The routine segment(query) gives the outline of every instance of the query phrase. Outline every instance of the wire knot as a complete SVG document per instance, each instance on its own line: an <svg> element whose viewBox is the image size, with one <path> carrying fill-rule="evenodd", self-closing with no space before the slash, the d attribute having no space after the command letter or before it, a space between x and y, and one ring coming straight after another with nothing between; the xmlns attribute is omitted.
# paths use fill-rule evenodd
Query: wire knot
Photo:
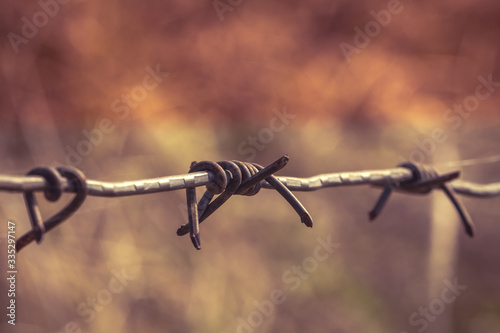
<svg viewBox="0 0 500 333"><path fill-rule="evenodd" d="M79 170L73 167L67 166L62 166L57 168L47 167L38 167L31 170L27 175L38 175L43 177L48 184L48 188L44 192L46 199L50 201L56 201L62 196L63 190L63 181L65 177L72 185L75 189L76 194L72 201L68 204L60 211L45 221L42 220L40 210L34 192L28 191L24 193L25 202L28 212L32 229L17 240L16 245L16 251L20 251L24 247L34 240L39 244L43 239L43 235L71 216L83 203L87 195L87 181L85 175Z"/></svg>
<svg viewBox="0 0 500 333"><path fill-rule="evenodd" d="M412 173L413 177L411 180L403 182L396 188L399 190L419 194L426 194L446 183L459 177L460 173L459 170L441 175L431 166L423 164L408 162L403 162L397 166L409 169Z"/></svg>
<svg viewBox="0 0 500 333"><path fill-rule="evenodd" d="M305 224L309 227L312 227L312 218L304 207L287 187L280 182L273 174L284 167L290 159L285 155L265 168L256 163L236 161L220 161L216 163L208 161L193 162L189 172L206 171L211 174L212 183L207 185L207 189L198 204L196 201L196 190L194 187L186 188L186 194L188 210L188 218L189 222L178 228L177 235L181 236L190 233L191 240L196 249L201 249L199 230L199 224L205 220L219 208L234 194L250 196L257 194L262 187L261 183L264 179L275 188L292 206L301 218L301 222ZM213 196L220 193L221 194L212 201Z"/></svg>
<svg viewBox="0 0 500 333"><path fill-rule="evenodd" d="M397 166L408 169L412 172L413 177L409 181L386 183L383 191L373 210L369 214L370 220L374 220L380 213L390 196L393 190L415 194L428 194L434 189L442 189L448 197L456 209L460 216L466 232L471 238L474 234L474 225L466 209L456 196L454 191L447 183L459 177L460 172L456 171L440 175L432 166L417 163L407 162L403 162Z"/></svg>

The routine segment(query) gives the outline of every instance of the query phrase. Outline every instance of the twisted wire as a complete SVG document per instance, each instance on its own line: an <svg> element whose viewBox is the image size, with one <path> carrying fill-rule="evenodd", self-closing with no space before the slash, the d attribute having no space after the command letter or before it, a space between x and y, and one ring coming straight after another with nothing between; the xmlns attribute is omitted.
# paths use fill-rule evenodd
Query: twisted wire
<svg viewBox="0 0 500 333"><path fill-rule="evenodd" d="M261 190L261 181L265 179L268 183L276 189L279 194L283 196L294 209L300 217L302 223L309 227L312 227L312 218L305 208L289 189L280 182L273 174L282 168L288 163L289 159L287 154L265 168L260 165L255 163L236 161L220 161L216 163L208 161L204 161L197 163L193 161L189 173L202 170L209 170L215 175L217 183L215 187L207 185L207 190L198 204L196 202L196 192L194 188L187 188L186 193L189 222L181 226L177 231L177 235L181 236L190 233L191 240L196 249L201 249L199 230L199 224L205 220L216 210L222 206L232 195L236 194L250 196L255 195ZM212 202L210 202L215 194L222 193ZM224 191L221 187L225 187Z"/></svg>
<svg viewBox="0 0 500 333"><path fill-rule="evenodd" d="M87 180L87 192L88 196L111 197L129 196L178 190L190 187L201 187L214 182L214 176L209 171L194 172L194 173L130 181L114 182L108 182L93 180ZM406 168L391 168L389 169L371 170L322 174L304 178L284 176L276 176L276 178L292 191L313 191L330 187L361 185L379 185L387 182L396 183L412 179L412 173ZM44 191L50 188L50 184L41 176L22 176L0 175L0 191L16 192L39 191ZM480 197L492 197L500 195L500 182L488 184L481 184L458 180L449 185L458 193L469 196ZM63 178L61 182L61 189L65 192L75 192L75 186ZM268 182L262 180L261 185L265 190L273 188Z"/></svg>
<svg viewBox="0 0 500 333"><path fill-rule="evenodd" d="M131 181L113 182L108 182L92 180L87 180L87 191L90 196L112 197L127 196L177 190L193 187L199 187L217 183L216 176L213 172L205 171L201 171L191 173L178 175ZM50 184L47 180L40 176L20 176L0 175L0 190L12 192L45 191L51 188ZM75 192L74 186L64 179L61 179L61 189L65 192ZM248 166L243 167L248 168Z"/></svg>
<svg viewBox="0 0 500 333"><path fill-rule="evenodd" d="M378 216L393 190L411 193L425 194L436 188L443 190L457 210L468 235L472 236L474 232L473 224L465 208L454 194L461 194L480 198L500 196L500 183L480 184L463 181L449 182L459 176L459 171L446 174L439 174L430 166L406 162L395 168L322 174L306 178L273 175L285 166L289 159L285 155L265 168L255 163L235 161L221 161L216 163L208 161L193 162L188 174L120 182L104 182L93 180L88 180L80 170L70 167L60 167L56 169L45 167L35 168L25 176L0 175L0 191L19 192L24 194L32 229L19 239L15 246L18 251L32 241L41 242L45 233L72 215L82 204L86 196L117 197L186 189L187 193L189 223L181 226L176 233L181 236L190 233L195 248L200 249L199 224L204 221L219 208L233 195L256 195L262 188L274 189L288 201L298 214L305 225L312 228L312 219L306 209L290 191L313 191L330 187L362 185L368 184L385 188L379 200L369 215L371 220ZM62 192L73 192L77 194L71 202L57 214L45 221L42 220L34 194L37 191L43 191L47 200L52 201L58 200ZM206 191L201 200L197 203L195 187L206 186Z"/></svg>

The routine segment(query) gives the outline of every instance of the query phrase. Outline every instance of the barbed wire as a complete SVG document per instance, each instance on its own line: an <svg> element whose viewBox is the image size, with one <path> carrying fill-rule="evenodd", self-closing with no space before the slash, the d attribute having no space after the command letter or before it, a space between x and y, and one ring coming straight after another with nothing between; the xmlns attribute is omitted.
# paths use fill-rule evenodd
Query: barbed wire
<svg viewBox="0 0 500 333"><path fill-rule="evenodd" d="M177 234L181 236L189 233L195 247L200 250L199 225L233 195L256 195L261 188L275 189L286 199L299 215L302 223L309 227L313 225L311 216L291 191L313 191L330 187L362 185L372 185L384 188L381 197L369 215L371 220L378 216L393 190L409 193L424 194L439 188L447 195L459 213L467 234L471 236L475 233L473 224L466 210L454 193L481 198L487 197L500 196L500 183L480 184L463 181L449 182L460 176L458 171L439 175L431 166L407 162L400 164L396 168L322 174L305 178L272 175L287 164L289 157L285 155L265 168L255 163L235 161L223 161L215 163L209 161L193 162L189 173L179 175L120 182L105 182L87 179L81 171L73 167L39 167L32 170L25 176L0 175L0 191L19 192L24 194L32 229L16 241L17 252L33 241L41 242L44 234L71 216L83 203L86 196L119 197L186 189L189 222L178 229ZM43 191L47 200L56 202L63 192L77 193L75 198L57 214L43 222L34 193L37 191ZM204 186L208 189L198 203L195 188Z"/></svg>
<svg viewBox="0 0 500 333"><path fill-rule="evenodd" d="M184 189L188 187L198 187L205 186L212 182L213 176L210 172L203 171L194 173L131 181L111 182L92 180L87 180L88 196L115 197L154 193ZM292 191L313 191L330 187L357 185L379 185L385 182L399 182L411 180L413 176L410 170L403 168L384 169L333 173L322 174L306 178L282 176L276 178ZM42 176L14 176L0 175L0 190L11 192L44 191L50 187L47 182ZM456 193L476 197L492 197L500 195L500 182L489 184L480 184L464 181L455 181L451 186ZM63 192L75 192L74 186L66 180L62 180ZM268 189L274 188L263 180L262 187Z"/></svg>

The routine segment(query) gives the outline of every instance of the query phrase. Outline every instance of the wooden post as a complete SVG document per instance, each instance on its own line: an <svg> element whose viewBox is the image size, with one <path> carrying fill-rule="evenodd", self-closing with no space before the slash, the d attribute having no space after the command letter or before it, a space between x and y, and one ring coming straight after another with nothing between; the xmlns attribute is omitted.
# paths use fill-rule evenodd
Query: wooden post
<svg viewBox="0 0 500 333"><path fill-rule="evenodd" d="M446 196L440 191L436 191L432 194L431 215L431 224L430 235L431 239L429 255L428 270L428 299L429 303L425 305L429 310L429 318L436 317L433 321L429 320L428 324L427 333L453 333L452 316L454 303L448 304L441 299L441 292L446 287L445 280L453 281L456 276L456 265L458 246L458 240L461 224L456 211ZM448 141L437 147L433 157L434 164L450 161L459 160L459 153L456 143L452 137ZM441 172L451 171L449 170L437 170ZM444 304L444 309L441 308L440 304Z"/></svg>

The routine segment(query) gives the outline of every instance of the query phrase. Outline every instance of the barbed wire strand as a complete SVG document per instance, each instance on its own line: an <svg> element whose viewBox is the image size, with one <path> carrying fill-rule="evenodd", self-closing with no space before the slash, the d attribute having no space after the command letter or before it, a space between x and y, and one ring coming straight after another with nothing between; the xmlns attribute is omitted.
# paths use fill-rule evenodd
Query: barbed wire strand
<svg viewBox="0 0 500 333"><path fill-rule="evenodd" d="M199 232L198 225L225 202L234 194L245 195L256 195L261 188L276 189L296 211L305 225L312 228L312 219L308 212L291 191L312 191L332 187L363 185L371 185L385 188L381 196L374 208L369 214L371 221L378 216L390 196L392 189L410 193L425 194L436 188L443 190L457 210L469 236L473 236L474 232L473 224L465 208L454 194L459 194L482 198L500 196L500 183L480 184L463 181L449 182L459 176L459 171L439 175L431 166L405 162L395 168L321 174L306 178L282 176L274 176L273 173L284 167L290 159L285 155L265 168L255 163L232 161L223 161L215 163L210 161L192 162L190 173L179 175L119 182L106 182L86 179L85 175L78 169L71 167L58 168L42 167L35 168L26 176L0 175L0 191L19 192L24 193L32 229L15 242L18 251L33 241L41 242L43 234L56 226L72 215L82 204L86 196L117 197L154 193L184 189L191 191L197 187L206 186L207 190L200 202L196 204L196 196L193 192L188 203L192 213L187 224L181 226L176 232L180 236L190 233L195 248L200 249ZM62 211L45 221L41 221L41 216L36 199L32 193L36 191L44 191L45 197L50 201L56 201L62 192L73 192L78 195ZM217 199L210 203L215 194L220 194Z"/></svg>
<svg viewBox="0 0 500 333"><path fill-rule="evenodd" d="M212 183L214 177L212 173L203 171L193 173L131 181L111 182L92 180L87 180L87 194L91 196L110 197L128 196L178 190L194 187L201 187ZM292 191L313 191L330 187L334 187L358 185L381 185L387 183L396 183L411 180L413 176L411 171L405 168L392 168L390 169L372 170L332 173L322 174L306 178L279 176L275 177ZM45 191L49 189L49 185L44 178L37 176L18 176L0 175L0 190L11 192ZM480 197L492 197L500 195L500 183L480 184L464 181L455 181L450 185L456 193L469 196ZM74 186L66 180L62 180L62 188L64 192L75 192ZM265 190L274 188L264 180L260 183Z"/></svg>

